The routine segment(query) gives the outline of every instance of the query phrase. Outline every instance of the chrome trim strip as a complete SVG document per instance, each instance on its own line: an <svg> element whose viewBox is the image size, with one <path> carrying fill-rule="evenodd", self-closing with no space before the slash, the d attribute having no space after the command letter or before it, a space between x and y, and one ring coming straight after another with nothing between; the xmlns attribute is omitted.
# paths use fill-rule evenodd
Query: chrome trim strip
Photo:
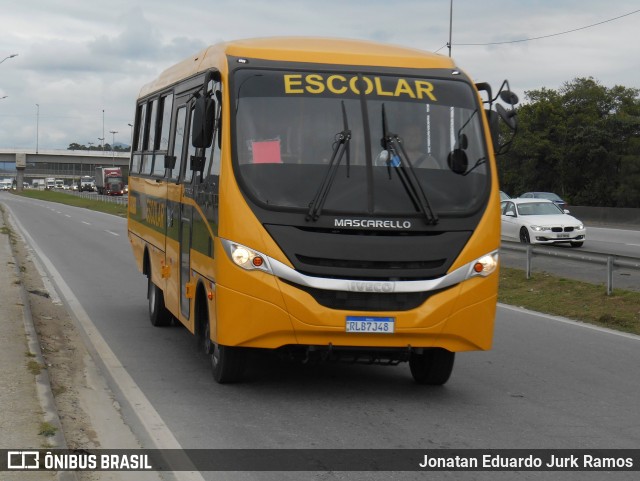
<svg viewBox="0 0 640 481"><path fill-rule="evenodd" d="M450 287L463 281L468 277L472 268L472 263L465 265L438 279L411 281L375 281L340 279L323 278L310 276L301 273L272 258L268 258L274 275L295 284L311 288L336 291L388 293L407 293L432 291Z"/></svg>
<svg viewBox="0 0 640 481"><path fill-rule="evenodd" d="M438 279L410 281L372 281L352 279L337 279L311 276L303 274L275 259L253 249L247 248L263 257L266 262L261 270L294 284L316 289L349 292L367 292L384 294L391 293L409 293L434 291L450 287L460 283L471 277L483 275L474 271L473 267L477 260L468 263ZM220 238L227 254L231 259L231 252L232 244L242 245L226 239ZM498 249L486 255L497 257Z"/></svg>

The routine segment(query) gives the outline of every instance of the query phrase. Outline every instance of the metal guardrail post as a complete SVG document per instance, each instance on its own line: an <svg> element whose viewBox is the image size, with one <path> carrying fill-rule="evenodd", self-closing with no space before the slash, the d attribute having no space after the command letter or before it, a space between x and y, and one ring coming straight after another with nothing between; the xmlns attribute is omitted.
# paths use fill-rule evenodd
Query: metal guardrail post
<svg viewBox="0 0 640 481"><path fill-rule="evenodd" d="M575 252L568 252L567 250L559 249L551 250L542 246L535 246L530 244L525 246L520 243L502 240L501 249L523 253L526 255L526 268L525 272L527 280L532 277L532 260L534 256L539 256L563 259L590 264L594 264L606 266L607 285L606 288L607 295L613 295L613 273L616 268L622 268L640 271L640 257L623 256L611 254L604 254L581 249Z"/></svg>

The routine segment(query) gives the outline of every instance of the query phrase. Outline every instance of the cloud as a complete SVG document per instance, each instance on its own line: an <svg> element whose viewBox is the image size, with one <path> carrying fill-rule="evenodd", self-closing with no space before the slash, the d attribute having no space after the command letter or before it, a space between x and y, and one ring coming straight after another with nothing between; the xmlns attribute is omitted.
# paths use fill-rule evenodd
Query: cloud
<svg viewBox="0 0 640 481"><path fill-rule="evenodd" d="M20 56L0 64L0 94L9 97L0 101L0 148L35 146L35 103L41 104L40 148L65 148L71 142L85 143L102 136L102 110L105 109L105 128L127 138L138 90L169 66L217 41L251 37L304 35L367 39L427 50L441 49L449 39L449 2L441 0L324 0L285 0L274 2L259 0L184 0L113 0L108 4L70 0L32 0L12 3L3 13L3 28L0 32L0 58L15 52ZM606 4L592 0L543 0L532 2L455 0L453 4L453 57L476 81L487 81L497 87L507 77L518 94L545 86L553 89L578 76L592 76L606 85L640 86L637 77L640 55L636 27L640 14L569 35L523 43L495 46L462 46L458 44L509 40L561 32L638 9L636 2L628 0Z"/></svg>
<svg viewBox="0 0 640 481"><path fill-rule="evenodd" d="M156 60L162 49L162 34L145 18L143 10L137 7L121 17L118 23L121 30L116 36L101 35L87 45L91 55L108 60L117 59L121 61L144 60Z"/></svg>

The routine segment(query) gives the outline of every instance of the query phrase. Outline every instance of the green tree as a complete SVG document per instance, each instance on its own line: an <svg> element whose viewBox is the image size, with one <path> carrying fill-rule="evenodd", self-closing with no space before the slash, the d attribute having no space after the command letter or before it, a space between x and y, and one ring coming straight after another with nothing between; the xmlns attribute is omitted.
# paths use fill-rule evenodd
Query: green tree
<svg viewBox="0 0 640 481"><path fill-rule="evenodd" d="M557 91L544 88L525 93L527 101L518 108L519 132L511 151L499 160L502 188L514 196L526 191L539 190L556 192L574 205L615 206L640 207L636 192L640 190L640 180L637 175L640 152L637 139L640 134L640 109L639 90L620 86L606 88L592 78L578 78L566 83Z"/></svg>

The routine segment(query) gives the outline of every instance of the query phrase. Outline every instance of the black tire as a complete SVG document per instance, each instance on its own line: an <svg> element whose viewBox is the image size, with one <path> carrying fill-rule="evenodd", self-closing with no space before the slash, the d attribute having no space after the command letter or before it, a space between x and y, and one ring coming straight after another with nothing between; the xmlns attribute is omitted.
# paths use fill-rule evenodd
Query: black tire
<svg viewBox="0 0 640 481"><path fill-rule="evenodd" d="M519 234L520 242L524 244L529 244L531 243L529 233L526 227L522 227Z"/></svg>
<svg viewBox="0 0 640 481"><path fill-rule="evenodd" d="M242 348L225 346L214 343L211 355L212 374L216 382L221 384L238 382L242 380L246 364L246 351Z"/></svg>
<svg viewBox="0 0 640 481"><path fill-rule="evenodd" d="M200 329L198 343L199 349L207 355L211 355L214 350L214 345L211 339L210 325L210 321L208 317L208 309L205 307L202 314L205 317L199 317L198 321L200 324Z"/></svg>
<svg viewBox="0 0 640 481"><path fill-rule="evenodd" d="M422 354L412 353L409 360L410 370L416 383L426 385L444 385L448 380L452 372L455 358L455 353L441 348L435 348L431 349L425 349Z"/></svg>
<svg viewBox="0 0 640 481"><path fill-rule="evenodd" d="M577 248L583 246L584 242L580 241L576 242L571 242L571 247Z"/></svg>
<svg viewBox="0 0 640 481"><path fill-rule="evenodd" d="M173 319L172 314L166 308L164 302L164 298L162 290L152 282L149 277L148 284L148 295L149 317L152 325L156 327L165 327L170 325Z"/></svg>

